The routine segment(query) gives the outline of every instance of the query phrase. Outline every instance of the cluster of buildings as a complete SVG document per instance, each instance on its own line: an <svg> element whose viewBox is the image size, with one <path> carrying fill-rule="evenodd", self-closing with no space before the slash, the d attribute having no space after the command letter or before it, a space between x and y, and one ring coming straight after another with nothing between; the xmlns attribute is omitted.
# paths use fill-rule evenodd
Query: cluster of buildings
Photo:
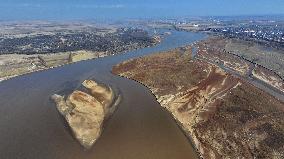
<svg viewBox="0 0 284 159"><path fill-rule="evenodd" d="M85 50L102 52L106 52L112 54L125 51L154 45L154 39L148 35L146 31L138 29L126 28L122 28L124 29L119 29L115 32L101 35L94 31L88 31L62 32L57 32L53 34L36 34L38 35L31 34L26 36L20 37L0 37L0 54L7 54L11 53L24 54L53 53L70 51Z"/></svg>
<svg viewBox="0 0 284 159"><path fill-rule="evenodd" d="M284 19L273 20L261 17L211 17L213 18L207 17L202 18L188 19L181 19L183 20L178 19L165 21L163 22L170 24L174 26L176 30L193 31L202 31L224 35L228 37L237 38L245 40L251 40L259 42L266 42L278 46L284 47Z"/></svg>
<svg viewBox="0 0 284 159"><path fill-rule="evenodd" d="M216 28L209 29L212 30L210 31L221 33L228 36L237 38L246 39L253 39L259 41L265 41L279 43L283 45L284 45L284 25L277 25L279 24L271 25L255 25L257 24L253 25L233 26L228 27Z"/></svg>

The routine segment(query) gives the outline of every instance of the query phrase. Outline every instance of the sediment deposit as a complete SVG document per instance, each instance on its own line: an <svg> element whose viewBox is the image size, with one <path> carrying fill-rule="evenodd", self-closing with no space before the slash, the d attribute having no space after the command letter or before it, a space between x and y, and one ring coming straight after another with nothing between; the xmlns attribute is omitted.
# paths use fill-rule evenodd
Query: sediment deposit
<svg viewBox="0 0 284 159"><path fill-rule="evenodd" d="M112 88L108 86L103 85L91 80L86 80L81 84L87 89L87 93L79 90L76 90L65 98L65 97L60 95L54 94L52 98L56 104L57 108L60 113L66 120L71 129L74 136L80 143L80 144L86 148L90 148L95 142L99 137L102 131L103 124L104 120L108 118L112 114L116 107L117 103L116 101L120 99L116 97L116 96Z"/></svg>

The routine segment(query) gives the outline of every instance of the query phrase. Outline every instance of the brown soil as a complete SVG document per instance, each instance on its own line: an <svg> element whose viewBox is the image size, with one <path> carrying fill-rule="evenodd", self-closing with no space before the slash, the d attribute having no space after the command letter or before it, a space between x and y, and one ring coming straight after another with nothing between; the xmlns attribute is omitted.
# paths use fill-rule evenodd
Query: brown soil
<svg viewBox="0 0 284 159"><path fill-rule="evenodd" d="M199 59L191 60L191 47L186 47L152 55L124 62L118 65L113 68L113 73L136 80L142 83L152 90L163 107L164 107L180 122L183 129L192 139L196 147L204 158L284 158L284 103L244 81L225 72L218 67Z"/></svg>
<svg viewBox="0 0 284 159"><path fill-rule="evenodd" d="M256 66L253 71L252 73L254 77L267 83L279 90L283 92L284 92L284 79L280 76L274 72L270 70L268 70L268 69L261 66Z"/></svg>

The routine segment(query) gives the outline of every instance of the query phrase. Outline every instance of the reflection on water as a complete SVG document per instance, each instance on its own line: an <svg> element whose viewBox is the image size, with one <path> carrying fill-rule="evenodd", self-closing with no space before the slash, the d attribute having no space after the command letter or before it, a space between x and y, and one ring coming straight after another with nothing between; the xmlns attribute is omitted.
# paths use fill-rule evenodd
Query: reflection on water
<svg viewBox="0 0 284 159"><path fill-rule="evenodd" d="M81 62L18 77L0 83L0 158L21 158L36 159L40 158L55 159L80 159L84 158L104 159L113 158L118 159L133 158L137 159L154 158L170 159L177 158L197 158L192 147L192 146L169 114L164 110L160 106L153 95L143 86L133 81L112 75L110 72L112 66L124 60L149 54L153 52L161 51L191 43L197 40L204 38L204 35L196 33L177 32L173 32L173 34L167 37L162 43L155 47L142 49L119 55ZM91 150L85 150L72 136L62 121L55 105L49 98L54 93L64 94L76 88L80 87L81 82L89 77L117 87L121 92L123 98L116 111L112 117L106 122L102 136L97 141Z"/></svg>

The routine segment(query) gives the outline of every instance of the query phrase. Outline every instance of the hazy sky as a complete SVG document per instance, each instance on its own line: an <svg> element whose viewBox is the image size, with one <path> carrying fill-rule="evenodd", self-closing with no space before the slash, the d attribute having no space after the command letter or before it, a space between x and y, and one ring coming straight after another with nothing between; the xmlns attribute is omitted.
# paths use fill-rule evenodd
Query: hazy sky
<svg viewBox="0 0 284 159"><path fill-rule="evenodd" d="M222 16L227 15L261 15L280 14L284 14L284 0L139 0L93 0L0 0L0 20L14 20L45 19L79 19L124 18L148 18L184 16L213 16L218 15Z"/></svg>

